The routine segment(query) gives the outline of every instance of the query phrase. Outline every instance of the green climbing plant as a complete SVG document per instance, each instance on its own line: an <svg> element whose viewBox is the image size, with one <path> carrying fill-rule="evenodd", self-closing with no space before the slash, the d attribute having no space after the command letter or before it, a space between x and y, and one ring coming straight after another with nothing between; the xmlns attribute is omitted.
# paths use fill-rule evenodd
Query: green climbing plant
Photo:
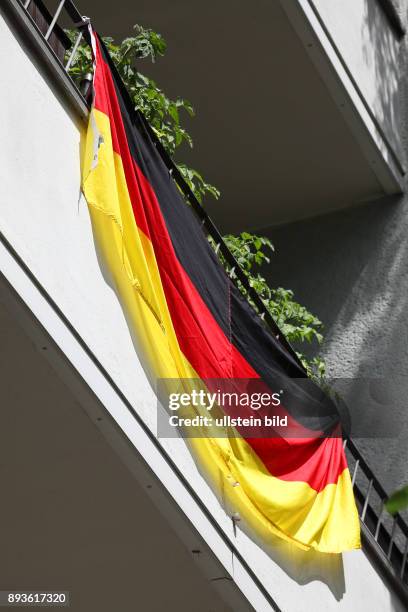
<svg viewBox="0 0 408 612"><path fill-rule="evenodd" d="M224 236L224 240L248 279L250 286L256 290L268 311L288 341L296 347L300 347L304 343L321 345L323 339L322 329L324 325L318 318L295 300L293 291L289 289L270 287L260 270L270 262L270 256L274 251L273 245L269 238L247 232L243 232L238 235L229 234ZM299 349L297 353L309 375L321 380L325 374L325 362L319 355L309 359ZM236 279L238 285L241 291L251 303L253 307L257 309L243 285ZM223 257L219 255L224 266L230 275L235 274ZM210 239L215 249L214 242Z"/></svg>
<svg viewBox="0 0 408 612"><path fill-rule="evenodd" d="M133 101L135 108L143 113L166 150L176 161L177 166L183 177L200 203L208 196L218 199L220 195L219 189L206 181L198 171L177 159L177 148L184 143L193 148L193 140L182 124L183 115L193 117L195 113L193 106L189 101L181 97L170 99L153 79L140 72L139 67L140 60L148 59L153 62L165 54L167 46L162 36L151 29L135 24L134 34L118 43L112 37L104 37L104 42ZM322 323L318 318L295 300L293 291L289 289L270 287L261 272L262 268L269 263L274 248L269 238L242 231L239 235L227 234L224 240L249 280L249 284L257 291L267 309L289 342L299 349L298 354L309 375L321 380L325 373L325 365L322 357L307 358L299 348L304 344L319 344L323 341ZM91 49L84 41L80 46L69 71L72 78L79 85L86 75L92 71ZM223 258L213 241L209 240L229 274L234 276L234 272ZM251 301L244 286L236 279L241 292ZM78 33L68 30L67 35L74 41Z"/></svg>
<svg viewBox="0 0 408 612"><path fill-rule="evenodd" d="M103 37L104 42L133 101L136 109L141 110L168 153L173 157L177 148L184 143L193 148L193 142L189 133L182 127L181 120L183 113L191 117L195 114L192 104L186 99L179 97L174 100L170 99L158 86L154 80L140 72L136 67L137 63L143 59L149 59L154 62L165 53L167 45L162 36L150 29L135 24L135 36L128 37L117 44L112 37ZM204 196L208 194L218 199L220 194L217 188L206 182L198 171L181 162L177 166L183 177L201 204ZM78 51L69 71L72 78L79 85L86 75L92 71L91 48L84 42L79 46ZM66 31L73 43L78 33L74 31Z"/></svg>

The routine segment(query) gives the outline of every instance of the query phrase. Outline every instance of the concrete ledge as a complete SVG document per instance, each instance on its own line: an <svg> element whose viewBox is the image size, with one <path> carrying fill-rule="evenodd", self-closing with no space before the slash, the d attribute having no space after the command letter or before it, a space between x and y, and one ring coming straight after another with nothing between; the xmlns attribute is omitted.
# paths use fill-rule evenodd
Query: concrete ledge
<svg viewBox="0 0 408 612"><path fill-rule="evenodd" d="M41 33L26 11L18 0L5 0L1 3L0 12L12 30L14 35L22 47L26 49L40 73L44 73L51 88L64 98L76 115L82 120L86 120L89 112L89 109L81 93L67 73L57 57L44 39Z"/></svg>

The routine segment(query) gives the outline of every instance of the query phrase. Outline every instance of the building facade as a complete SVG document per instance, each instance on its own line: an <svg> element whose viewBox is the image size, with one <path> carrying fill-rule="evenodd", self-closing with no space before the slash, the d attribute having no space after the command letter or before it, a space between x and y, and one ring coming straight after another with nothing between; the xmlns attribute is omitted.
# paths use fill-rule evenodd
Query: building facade
<svg viewBox="0 0 408 612"><path fill-rule="evenodd" d="M156 439L156 400L138 358L124 315L96 253L87 207L80 190L81 140L88 117L88 104L66 70L63 28L81 25L84 12L104 34L127 35L130 5L123 1L122 10L89 0L77 9L72 2L47 3L49 14L38 16L30 2L4 0L0 8L2 150L1 155L0 248L3 415L1 464L4 490L11 492L4 501L0 590L70 590L72 610L198 610L209 611L406 610L408 530L402 517L394 520L382 511L383 496L405 481L405 374L407 356L405 254L406 200L406 3L383 0L300 0L196 6L181 2L171 9L164 1L141 6L135 20L161 31L176 43L172 63L152 70L170 90L187 81L199 110L193 161L222 189L223 199L207 208L224 232L254 228L270 236L278 251L268 272L271 285L287 286L326 323L327 336L323 349L331 374L343 378L386 378L387 401L374 385L370 397L374 406L390 405L400 427L391 439L364 439L348 449L363 530L363 550L336 556L300 552L281 542L259 543L234 519L233 510L209 489L182 439ZM365 395L352 410L364 411Z"/></svg>

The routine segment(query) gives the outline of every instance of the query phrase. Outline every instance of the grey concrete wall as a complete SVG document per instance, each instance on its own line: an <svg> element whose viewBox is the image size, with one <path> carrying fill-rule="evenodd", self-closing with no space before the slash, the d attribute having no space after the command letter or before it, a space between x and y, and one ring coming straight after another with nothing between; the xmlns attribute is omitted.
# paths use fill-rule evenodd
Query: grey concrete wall
<svg viewBox="0 0 408 612"><path fill-rule="evenodd" d="M397 430L395 438L382 440L359 440L359 445L387 489L390 490L408 480L408 279L408 197L381 200L381 201L329 215L268 230L277 251L266 275L272 286L283 286L294 290L298 300L319 316L324 323L326 336L321 351L327 362L329 375L349 378L370 377L383 377L389 409L396 418ZM350 390L348 402L353 411L367 411L367 398L354 390ZM383 399L377 390L369 399L373 401L369 409L383 410Z"/></svg>
<svg viewBox="0 0 408 612"><path fill-rule="evenodd" d="M361 391L361 384L350 385L346 400L354 415L368 413L373 420L380 411L388 417L394 435L388 439L358 439L357 444L388 492L408 481L408 195L406 187L405 195L387 198L358 207L263 231L270 236L277 250L266 275L272 286L283 286L294 290L298 300L319 316L325 325L325 341L320 351L327 363L329 375L357 379L361 377L382 377L381 384L372 385L369 393ZM393 129L398 130L397 137L406 155L407 150L408 84L407 41L405 36L398 52L398 64L394 67L396 106L402 111ZM408 10L408 0L399 0L398 10L405 24ZM382 75L386 79L387 73L383 70ZM377 81L381 75L377 70Z"/></svg>

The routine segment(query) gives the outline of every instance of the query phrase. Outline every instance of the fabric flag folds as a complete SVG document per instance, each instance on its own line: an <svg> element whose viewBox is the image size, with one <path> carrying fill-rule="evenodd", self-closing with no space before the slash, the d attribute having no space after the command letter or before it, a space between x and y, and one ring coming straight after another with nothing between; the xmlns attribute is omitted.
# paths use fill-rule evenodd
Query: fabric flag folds
<svg viewBox="0 0 408 612"><path fill-rule="evenodd" d="M195 214L184 202L157 148L144 118L136 112L100 38L92 31L94 58L94 98L86 139L83 167L83 189L89 208L95 240L125 314L141 359L153 383L157 379L261 379L275 388L281 377L304 378L304 373L294 356L275 338L228 277L211 247ZM214 488L259 536L267 540L278 535L302 548L334 553L360 547L359 522L341 437L332 436L288 438L244 437L235 432L235 436L194 438L188 441L194 457ZM312 421L301 421L302 402L295 402L296 418L310 427Z"/></svg>

